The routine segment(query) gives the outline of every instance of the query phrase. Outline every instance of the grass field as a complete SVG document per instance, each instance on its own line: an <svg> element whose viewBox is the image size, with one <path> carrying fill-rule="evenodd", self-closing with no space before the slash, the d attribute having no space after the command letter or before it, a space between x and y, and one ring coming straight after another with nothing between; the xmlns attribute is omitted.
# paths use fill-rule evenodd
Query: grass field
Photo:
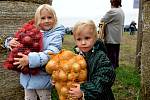
<svg viewBox="0 0 150 100"><path fill-rule="evenodd" d="M128 35L128 33L124 33L123 36L121 47L120 56L120 68L119 66L116 70L116 80L112 88L115 96L116 100L140 100L140 95L139 97L140 89L140 76L136 68L135 67L135 59L136 41L136 35ZM63 48L67 49L72 50L74 43L72 35L66 35L64 41Z"/></svg>

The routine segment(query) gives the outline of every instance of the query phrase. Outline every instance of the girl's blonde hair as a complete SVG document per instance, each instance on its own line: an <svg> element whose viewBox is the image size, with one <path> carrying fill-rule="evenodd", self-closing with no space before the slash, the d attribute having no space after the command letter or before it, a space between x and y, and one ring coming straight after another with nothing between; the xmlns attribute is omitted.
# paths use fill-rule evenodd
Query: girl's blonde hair
<svg viewBox="0 0 150 100"><path fill-rule="evenodd" d="M40 5L37 9L35 13L35 24L38 28L39 27L41 20L41 13L40 15L41 11L41 10L45 9L49 11L49 12L53 14L55 21L54 27L57 23L57 17L55 12L56 11L52 8L53 7L48 4L43 4L41 5Z"/></svg>
<svg viewBox="0 0 150 100"><path fill-rule="evenodd" d="M93 20L83 20L78 22L74 25L73 30L73 35L76 34L80 33L85 27L90 26L93 31L93 34L97 40L97 29L95 24Z"/></svg>

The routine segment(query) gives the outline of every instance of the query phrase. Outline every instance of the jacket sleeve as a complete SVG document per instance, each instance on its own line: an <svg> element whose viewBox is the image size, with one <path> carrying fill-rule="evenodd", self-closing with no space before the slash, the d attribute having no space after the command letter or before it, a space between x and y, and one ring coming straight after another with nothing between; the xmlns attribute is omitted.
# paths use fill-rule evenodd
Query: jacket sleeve
<svg viewBox="0 0 150 100"><path fill-rule="evenodd" d="M62 28L61 30L61 27L58 31L58 29L54 31L51 33L50 34L48 37L46 36L43 41L45 41L44 44L45 45L46 45L43 52L33 52L29 53L28 58L29 56L29 66L30 68L41 67L45 65L48 61L50 59L50 55L49 57L48 52L50 51L54 53L57 53L61 50L62 46L62 39L63 39L61 35L62 34L63 34L64 29Z"/></svg>
<svg viewBox="0 0 150 100"><path fill-rule="evenodd" d="M9 47L9 43L14 38L7 34L3 34L1 33L0 35L0 43L1 43L1 45L3 48L6 48L9 49L10 47ZM1 34L2 34L2 35Z"/></svg>
<svg viewBox="0 0 150 100"><path fill-rule="evenodd" d="M85 100L96 100L96 97L99 97L97 96L101 94L105 91L110 90L112 85L113 85L115 78L115 73L113 68L110 62L104 53L102 53L97 61L95 62L97 62L94 66L96 67L93 70L92 74L88 77L90 78L89 81L88 81L84 83L82 83L80 87L83 92L84 92L84 96ZM91 67L90 65L89 67Z"/></svg>
<svg viewBox="0 0 150 100"><path fill-rule="evenodd" d="M114 17L118 14L117 13L116 11L111 9L111 10L108 11L103 17L102 19L101 17L101 22L103 22L107 24L111 22L116 18Z"/></svg>
<svg viewBox="0 0 150 100"><path fill-rule="evenodd" d="M59 25L59 26L55 28L55 32L56 31L62 30L61 31L60 33L62 38L63 40L65 33L66 35L65 31L65 27L63 25Z"/></svg>

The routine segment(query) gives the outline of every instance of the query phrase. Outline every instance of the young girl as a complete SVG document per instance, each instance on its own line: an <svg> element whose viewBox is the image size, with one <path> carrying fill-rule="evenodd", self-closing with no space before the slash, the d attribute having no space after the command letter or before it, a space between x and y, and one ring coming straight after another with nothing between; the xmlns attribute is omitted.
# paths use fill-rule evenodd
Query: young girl
<svg viewBox="0 0 150 100"><path fill-rule="evenodd" d="M57 18L55 12L51 6L47 4L43 4L37 8L35 15L35 23L36 27L40 29L43 34L43 43L42 41L43 47L43 51L41 52L30 52L28 55L28 56L21 53L18 53L19 56L21 56L21 58L14 58L15 61L14 65L17 65L22 68L29 64L29 68L34 68L39 67L40 71L39 73L35 75L30 74L25 74L21 73L20 76L20 82L23 87L24 87L25 93L25 100L37 100L38 97L41 100L51 100L51 91L50 93L51 85L51 80L49 75L44 69L46 64L51 57L48 54L48 52L58 53L61 49L62 47L62 43L65 32L65 28L61 25L58 25L57 22ZM18 43L16 38L14 38L10 40L11 41L5 44L7 44L11 47L14 47L21 43Z"/></svg>
<svg viewBox="0 0 150 100"><path fill-rule="evenodd" d="M77 46L75 49L75 50L79 50L75 52L82 54L84 56L87 63L87 68L88 72L87 77L87 81L83 83L79 84L74 84L75 87L74 88L70 88L69 92L72 97L75 98L83 98L86 100L114 100L114 96L112 92L111 88L114 82L115 78L115 73L111 63L110 62L105 53L106 51L104 46L100 40L97 40L97 34L96 27L93 21L91 20L85 20L87 21L82 21L77 23L74 27L73 32L74 39Z"/></svg>

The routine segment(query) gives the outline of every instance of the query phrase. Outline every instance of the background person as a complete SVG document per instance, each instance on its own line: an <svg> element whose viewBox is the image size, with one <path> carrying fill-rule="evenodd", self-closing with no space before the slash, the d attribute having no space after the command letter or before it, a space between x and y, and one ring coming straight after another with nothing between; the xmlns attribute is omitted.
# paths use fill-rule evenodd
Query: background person
<svg viewBox="0 0 150 100"><path fill-rule="evenodd" d="M105 14L103 18L101 18L100 22L104 22L105 24L105 33L104 42L106 46L107 50L107 54L112 63L114 68L119 67L119 56L120 48L121 38L123 33L124 19L124 13L122 9L121 8L122 4L121 6L121 0L110 0L111 5L111 9Z"/></svg>
<svg viewBox="0 0 150 100"><path fill-rule="evenodd" d="M135 31L138 29L136 29L136 25L135 21L132 21L129 27L130 31L130 35L135 35Z"/></svg>

